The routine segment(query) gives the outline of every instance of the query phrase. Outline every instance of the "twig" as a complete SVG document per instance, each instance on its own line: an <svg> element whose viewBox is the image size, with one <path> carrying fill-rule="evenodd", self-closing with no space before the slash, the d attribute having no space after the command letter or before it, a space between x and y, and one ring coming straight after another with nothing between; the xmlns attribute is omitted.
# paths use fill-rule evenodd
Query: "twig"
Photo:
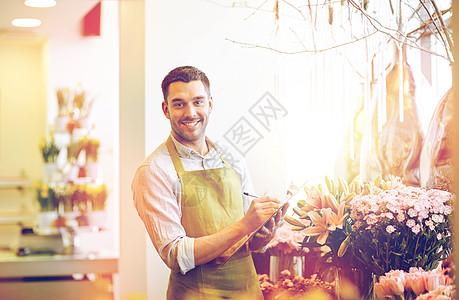
<svg viewBox="0 0 459 300"><path fill-rule="evenodd" d="M319 53L327 51L341 47L358 42L367 38L377 33L379 31L374 31L374 32L366 36L360 38L356 38L355 40L347 42L342 44L336 45L326 48L315 50L309 50L307 49L300 51L289 52L283 51L270 47L259 45L254 44L235 41L227 38L225 40L229 41L233 43L256 48L260 48L270 50L278 53L287 54L291 54L312 53Z"/></svg>
<svg viewBox="0 0 459 300"><path fill-rule="evenodd" d="M298 11L301 16L302 16L303 20L306 20L305 16L303 14L300 9L293 5L287 1L285 0L281 0L284 2L288 5L292 7L294 9Z"/></svg>
<svg viewBox="0 0 459 300"><path fill-rule="evenodd" d="M265 3L269 0L266 0L256 8L252 13L253 14L251 14L244 19L245 20L249 19L249 18L259 11L264 4L267 4Z"/></svg>
<svg viewBox="0 0 459 300"><path fill-rule="evenodd" d="M436 14L437 15L440 22L442 31L446 38L448 43L449 49L453 49L453 44L450 36L448 32L447 33L447 28L444 23L439 10L434 0L430 0L430 1L434 7ZM448 55L449 58L449 53L447 53Z"/></svg>
<svg viewBox="0 0 459 300"><path fill-rule="evenodd" d="M348 0L349 3L362 13L362 15L366 17L369 21L372 26L378 31L387 35L393 39L395 41L401 44L405 44L406 45L424 52L444 58L449 61L451 62L452 61L449 56L448 54L445 58L445 56L423 48L418 45L414 42L413 42L405 36L404 35L404 40L402 40L396 37L390 33L383 30L382 30L375 25L375 23L379 24L381 27L395 32L400 35L403 36L403 35L400 31L383 26L379 21L374 18L370 16L358 5L352 0Z"/></svg>

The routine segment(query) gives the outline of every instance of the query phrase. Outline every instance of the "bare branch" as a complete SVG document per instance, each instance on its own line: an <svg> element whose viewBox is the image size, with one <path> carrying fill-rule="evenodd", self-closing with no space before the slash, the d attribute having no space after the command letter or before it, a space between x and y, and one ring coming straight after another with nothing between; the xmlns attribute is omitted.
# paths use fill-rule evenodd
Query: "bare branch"
<svg viewBox="0 0 459 300"><path fill-rule="evenodd" d="M281 51L281 50L266 46L259 45L248 43L235 41L227 38L225 40L229 41L233 43L251 47L254 48L260 48L270 50L279 53L292 55L293 54L311 53L315 54L327 51L348 45L355 43L368 38L373 35L377 33L379 31L375 31L367 35L356 39L342 44L336 45L326 48L314 50L305 49L305 50L289 52L285 51Z"/></svg>
<svg viewBox="0 0 459 300"><path fill-rule="evenodd" d="M409 39L408 36L404 36L399 30L392 29L382 25L379 21L369 15L364 11L362 7L361 7L352 0L348 0L349 3L362 13L362 15L366 17L374 28L377 31L387 35L395 41L401 45L403 44L421 51L444 58L451 62L453 61L447 51L447 56L442 55L421 47L414 42ZM392 34L381 29L382 28L395 32L398 35L403 37L403 40L397 37ZM375 25L378 24L381 28Z"/></svg>
<svg viewBox="0 0 459 300"><path fill-rule="evenodd" d="M445 46L446 48L446 42L444 37L443 36L442 32L438 27L438 26L435 21L433 16L430 13L423 0L420 0L420 2L422 6L426 12L430 19L432 24L435 26L436 31L437 31L440 38L442 42ZM452 61L451 60L449 56L449 52L448 50L446 51L448 58L448 60Z"/></svg>
<svg viewBox="0 0 459 300"><path fill-rule="evenodd" d="M300 15L302 16L303 20L306 20L305 16L303 14L300 9L293 5L289 2L285 0L281 0L291 7L299 12Z"/></svg>
<svg viewBox="0 0 459 300"><path fill-rule="evenodd" d="M266 0L256 8L252 13L253 14L251 14L244 19L245 20L249 19L250 17L259 11L264 4L267 4L265 3L269 0Z"/></svg>
<svg viewBox="0 0 459 300"><path fill-rule="evenodd" d="M453 49L453 44L450 36L444 23L439 10L434 0L430 0L430 1L434 7L436 14L437 15L440 22L442 31L446 38L448 43L449 49ZM447 50L447 52L449 58L449 54Z"/></svg>

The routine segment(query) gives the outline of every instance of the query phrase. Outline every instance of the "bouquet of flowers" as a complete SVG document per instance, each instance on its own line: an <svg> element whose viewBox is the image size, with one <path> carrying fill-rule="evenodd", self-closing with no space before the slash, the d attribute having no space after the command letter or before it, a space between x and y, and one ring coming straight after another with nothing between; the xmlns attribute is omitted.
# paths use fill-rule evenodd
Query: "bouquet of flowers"
<svg viewBox="0 0 459 300"><path fill-rule="evenodd" d="M394 179L389 187L382 180L371 186L370 194L355 196L350 202L350 216L353 222L349 245L357 259L375 274L381 275L394 269L407 271L412 267L419 267L425 270L432 270L438 266L439 261L443 260L450 254L452 246L450 226L453 209L454 196L449 192L440 190L406 186L398 179Z"/></svg>
<svg viewBox="0 0 459 300"><path fill-rule="evenodd" d="M100 141L98 139L92 138L90 140L89 138L85 144L86 160L88 162L97 162L98 158L98 150L100 145Z"/></svg>
<svg viewBox="0 0 459 300"><path fill-rule="evenodd" d="M360 184L357 177L349 186L342 178L339 178L337 183L325 176L327 187L326 191L320 183L317 187L305 187L307 198L296 203L298 207L294 207L293 211L299 216L299 220L287 215L284 219L292 225L292 230L303 232L305 236L302 245L306 247L321 247L325 250L325 254L317 260L316 269L320 276L327 277L327 272L330 272L332 267L338 268L347 267L359 267L360 263L349 253L343 257L346 251L344 246L348 243L349 237L352 231L352 221L349 214L348 207L350 200L358 194L362 193L363 189Z"/></svg>
<svg viewBox="0 0 459 300"><path fill-rule="evenodd" d="M375 294L378 299L402 299L406 300L411 299L455 299L455 287L453 284L453 280L448 274L446 269L442 269L434 271L425 271L420 268L413 267L407 272L399 270L393 270L380 277L377 283L375 283ZM441 298L436 298L441 295Z"/></svg>
<svg viewBox="0 0 459 300"><path fill-rule="evenodd" d="M405 186L401 178L391 177L389 181L385 181L379 176L374 183L361 184L358 178L354 180L348 185L340 177L337 184L326 177L327 191L322 186L306 188L307 199L299 201L293 211L301 218L285 217L286 221L293 225L292 230L300 230L306 235L303 246L327 246L328 250L317 262L316 269L320 275L333 268L347 270L362 270L370 274L382 275L394 269L407 271L412 267L422 268L427 271L433 269L450 254L452 245L450 228L454 196L448 192L439 190Z"/></svg>
<svg viewBox="0 0 459 300"><path fill-rule="evenodd" d="M60 214L61 216L64 212L68 212L73 211L74 207L71 198L72 193L73 195L74 186L72 185L64 184L66 185L57 184L54 189L56 200L58 204L59 215Z"/></svg>
<svg viewBox="0 0 459 300"><path fill-rule="evenodd" d="M80 84L79 84L77 89L73 92L74 95L72 103L72 111L77 114L77 118L80 119L88 118L90 113L92 109L92 106L94 102L94 99L88 99L86 91L82 89Z"/></svg>
<svg viewBox="0 0 459 300"><path fill-rule="evenodd" d="M69 89L67 88L60 88L56 89L56 95L58 103L58 116L67 116L68 112L69 100Z"/></svg>
<svg viewBox="0 0 459 300"><path fill-rule="evenodd" d="M56 143L53 135L51 134L48 139L42 138L41 138L39 146L40 150L42 154L43 160L46 163L52 163L56 162L56 161L58 154L59 156L60 150Z"/></svg>
<svg viewBox="0 0 459 300"><path fill-rule="evenodd" d="M334 299L334 284L332 283L325 282L317 278L317 275L312 275L311 278L304 278L301 276L293 276L288 270L281 272L281 276L277 282L272 282L267 274L259 275L260 286L263 293L264 299L269 300L274 299L279 300L286 299L284 300L297 299L320 299L329 300Z"/></svg>
<svg viewBox="0 0 459 300"><path fill-rule="evenodd" d="M41 211L43 212L54 211L57 209L58 203L57 198L55 194L55 192L53 188L46 184L39 184L41 183L35 181L34 186L36 193L37 200L39 204L40 210Z"/></svg>
<svg viewBox="0 0 459 300"><path fill-rule="evenodd" d="M71 141L67 148L67 159L70 164L75 165L81 152L84 148L85 144L84 138L82 138L77 141Z"/></svg>
<svg viewBox="0 0 459 300"><path fill-rule="evenodd" d="M309 252L309 249L301 246L301 244L305 236L302 232L292 230L293 226L289 223L283 222L277 230L273 239L266 246L268 251L271 255L278 256L284 255L297 256L302 255Z"/></svg>

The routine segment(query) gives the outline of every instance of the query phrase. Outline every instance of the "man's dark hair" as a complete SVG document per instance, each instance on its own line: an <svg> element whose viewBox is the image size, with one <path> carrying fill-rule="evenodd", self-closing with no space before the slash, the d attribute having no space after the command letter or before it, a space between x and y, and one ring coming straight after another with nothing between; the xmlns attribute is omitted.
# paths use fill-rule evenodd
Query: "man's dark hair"
<svg viewBox="0 0 459 300"><path fill-rule="evenodd" d="M168 88L170 84L174 82L181 81L187 83L191 81L200 80L203 84L206 91L210 98L210 84L209 80L205 74L205 73L195 67L191 66L182 66L174 69L169 72L165 77L162 82L161 86L163 94L164 100L167 101L168 92Z"/></svg>

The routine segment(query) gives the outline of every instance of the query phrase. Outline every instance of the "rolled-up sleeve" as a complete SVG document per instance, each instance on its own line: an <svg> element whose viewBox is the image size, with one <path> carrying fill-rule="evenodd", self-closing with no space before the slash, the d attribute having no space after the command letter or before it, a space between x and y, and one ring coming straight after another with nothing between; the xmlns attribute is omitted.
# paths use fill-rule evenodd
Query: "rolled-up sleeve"
<svg viewBox="0 0 459 300"><path fill-rule="evenodd" d="M194 238L187 237L184 229L180 222L181 218L181 212L179 203L176 194L176 185L179 184L178 179L167 174L153 162L142 164L137 170L131 185L134 204L140 217L144 224L150 238L161 258L171 270L184 274L195 267L194 258Z"/></svg>

